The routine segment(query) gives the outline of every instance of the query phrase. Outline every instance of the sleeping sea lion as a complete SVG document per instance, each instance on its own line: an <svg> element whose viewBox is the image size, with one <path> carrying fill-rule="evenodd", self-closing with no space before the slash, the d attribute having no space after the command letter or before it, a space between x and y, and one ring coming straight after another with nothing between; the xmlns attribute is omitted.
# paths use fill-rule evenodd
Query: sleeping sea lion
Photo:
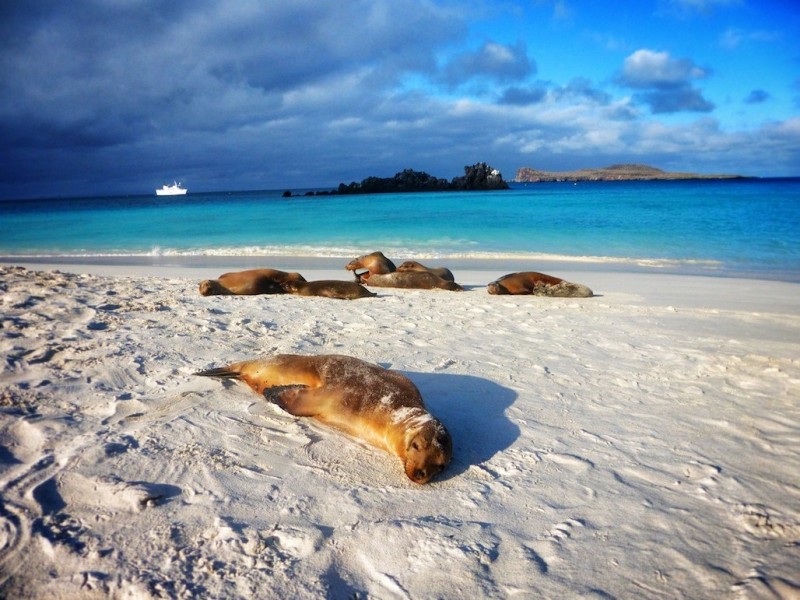
<svg viewBox="0 0 800 600"><path fill-rule="evenodd" d="M297 281L288 281L283 284L284 290L289 293L302 296L317 296L340 299L354 299L370 297L375 297L377 294L368 290L359 283L351 281L325 280L311 281L313 282Z"/></svg>
<svg viewBox="0 0 800 600"><path fill-rule="evenodd" d="M412 271L410 272L397 272L385 274L375 274L363 273L358 276L361 283L369 286L417 289L433 289L437 288L452 291L463 291L463 287L452 281L448 281L438 276L428 272L422 272Z"/></svg>
<svg viewBox="0 0 800 600"><path fill-rule="evenodd" d="M429 413L416 386L404 375L352 357L340 355L305 356L299 355L277 355L272 357L235 363L228 366L199 372L197 375L236 379L245 382L254 390L293 415L310 417L398 456L402 461L406 475L415 483L426 483L450 462L452 455L452 440L445 426Z"/></svg>
<svg viewBox="0 0 800 600"><path fill-rule="evenodd" d="M370 254L364 255L353 260L348 263L345 268L350 271L354 271L356 281L363 283L361 277L364 273L373 274L384 274L396 272L396 268L393 262L384 256L382 252L377 251ZM364 269L367 271L358 274L357 269Z"/></svg>
<svg viewBox="0 0 800 600"><path fill-rule="evenodd" d="M536 272L519 272L508 274L488 284L487 288L488 294L535 295L557 297L593 297L593 291L583 284L572 283L556 277Z"/></svg>
<svg viewBox="0 0 800 600"><path fill-rule="evenodd" d="M438 276L448 281L455 281L453 274L450 270L444 267L429 268L416 261L406 261L397 267L397 272L428 272Z"/></svg>
<svg viewBox="0 0 800 600"><path fill-rule="evenodd" d="M215 295L243 295L276 294L286 293L281 284L289 281L306 281L301 274L294 272L288 272L272 269L253 269L241 271L226 273L215 280L203 280L199 286L200 294L204 296Z"/></svg>

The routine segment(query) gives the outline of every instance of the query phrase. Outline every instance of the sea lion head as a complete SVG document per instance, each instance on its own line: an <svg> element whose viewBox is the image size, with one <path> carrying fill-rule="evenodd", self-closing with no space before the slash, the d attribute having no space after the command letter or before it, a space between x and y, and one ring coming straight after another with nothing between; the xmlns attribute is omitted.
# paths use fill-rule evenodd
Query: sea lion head
<svg viewBox="0 0 800 600"><path fill-rule="evenodd" d="M287 293L293 294L298 292L305 282L305 280L302 281L293 279L289 279L281 283L280 287Z"/></svg>
<svg viewBox="0 0 800 600"><path fill-rule="evenodd" d="M346 270L354 271L359 268L364 268L362 262L367 256L362 256L352 260L345 266Z"/></svg>
<svg viewBox="0 0 800 600"><path fill-rule="evenodd" d="M419 262L415 261L406 261L396 268L398 272L417 272L427 270Z"/></svg>
<svg viewBox="0 0 800 600"><path fill-rule="evenodd" d="M386 257L382 252L377 251L372 253L361 256L349 262L345 268L351 271L361 268L367 269L370 274L384 274L394 272L396 268L393 262Z"/></svg>
<svg viewBox="0 0 800 600"><path fill-rule="evenodd" d="M496 281L488 284L487 288L488 294L501 295L508 294L508 290Z"/></svg>
<svg viewBox="0 0 800 600"><path fill-rule="evenodd" d="M300 273L296 272L287 272L284 280L289 281L302 282L306 282L306 280Z"/></svg>
<svg viewBox="0 0 800 600"><path fill-rule="evenodd" d="M584 298L592 297L594 295L592 290L588 287L582 284L568 282L564 282L564 289L563 294L565 297Z"/></svg>
<svg viewBox="0 0 800 600"><path fill-rule="evenodd" d="M435 418L431 418L411 436L406 449L405 472L409 479L418 484L424 484L445 468L452 458L452 440L449 433L442 423Z"/></svg>
<svg viewBox="0 0 800 600"><path fill-rule="evenodd" d="M199 285L199 290L200 294L204 296L225 294L229 292L221 286L217 280L202 280Z"/></svg>

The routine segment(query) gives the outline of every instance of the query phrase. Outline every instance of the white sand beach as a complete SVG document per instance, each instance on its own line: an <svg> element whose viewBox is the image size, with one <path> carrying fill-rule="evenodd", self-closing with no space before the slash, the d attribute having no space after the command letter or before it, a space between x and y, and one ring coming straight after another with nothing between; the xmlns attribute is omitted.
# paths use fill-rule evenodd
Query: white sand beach
<svg viewBox="0 0 800 600"><path fill-rule="evenodd" d="M197 283L223 271L198 268L150 269L114 265L0 266L0 297L0 596L15 599L154 598L800 598L800 283L583 270L553 274L590 286L597 295L582 299L488 295L485 284L510 270L499 264L494 271L454 271L465 292L377 289L378 297L349 301L288 296L199 296ZM398 370L414 380L432 413L446 424L454 440L454 460L443 474L423 487L408 481L397 458L272 406L243 384L194 376L199 370L274 353L345 354ZM306 279L351 278L347 271L308 270Z"/></svg>

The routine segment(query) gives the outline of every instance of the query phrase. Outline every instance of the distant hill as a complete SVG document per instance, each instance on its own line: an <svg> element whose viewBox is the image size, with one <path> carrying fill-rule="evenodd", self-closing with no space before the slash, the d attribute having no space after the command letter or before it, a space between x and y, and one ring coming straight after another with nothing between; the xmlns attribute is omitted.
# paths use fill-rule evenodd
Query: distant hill
<svg viewBox="0 0 800 600"><path fill-rule="evenodd" d="M514 181L522 183L527 182L582 181L627 181L672 180L709 179L729 179L744 178L739 175L713 174L713 175L690 173L669 172L647 165L631 164L616 164L608 167L559 172L555 171L543 171L527 167L518 169Z"/></svg>

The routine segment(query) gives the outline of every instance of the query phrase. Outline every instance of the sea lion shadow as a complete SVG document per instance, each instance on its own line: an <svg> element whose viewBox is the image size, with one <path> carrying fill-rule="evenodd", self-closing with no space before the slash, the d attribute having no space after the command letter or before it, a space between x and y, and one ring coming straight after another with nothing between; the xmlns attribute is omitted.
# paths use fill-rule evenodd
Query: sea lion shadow
<svg viewBox="0 0 800 600"><path fill-rule="evenodd" d="M520 428L507 417L506 411L518 397L517 392L484 378L463 374L404 372L418 387L430 412L445 424L452 437L454 450L451 465L438 479L447 479L464 473L473 465L484 464L497 454L509 448L520 435Z"/></svg>

